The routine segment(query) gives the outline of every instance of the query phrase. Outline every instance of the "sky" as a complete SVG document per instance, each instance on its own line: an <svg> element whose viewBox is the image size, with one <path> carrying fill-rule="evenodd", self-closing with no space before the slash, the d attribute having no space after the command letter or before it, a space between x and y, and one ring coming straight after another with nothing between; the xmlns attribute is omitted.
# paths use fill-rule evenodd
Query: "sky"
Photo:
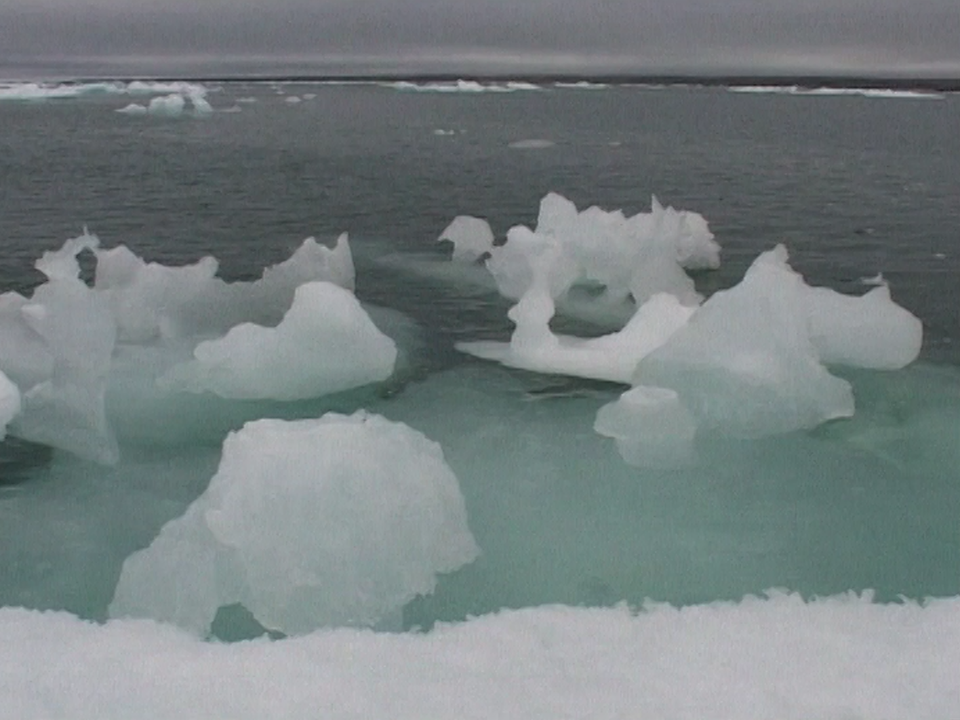
<svg viewBox="0 0 960 720"><path fill-rule="evenodd" d="M111 68L136 72L181 68L212 72L264 70L298 67L323 72L437 72L680 73L703 74L746 73L825 73L960 76L960 0L161 0L0 0L0 67L49 68Z"/></svg>

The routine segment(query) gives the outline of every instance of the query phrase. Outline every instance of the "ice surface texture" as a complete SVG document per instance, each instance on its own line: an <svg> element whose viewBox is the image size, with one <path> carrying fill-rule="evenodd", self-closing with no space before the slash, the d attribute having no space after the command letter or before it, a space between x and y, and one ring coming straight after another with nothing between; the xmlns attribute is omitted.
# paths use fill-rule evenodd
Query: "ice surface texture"
<svg viewBox="0 0 960 720"><path fill-rule="evenodd" d="M621 213L591 208L580 213L568 200L552 193L542 200L536 231L520 226L510 229L505 245L492 247L486 265L504 296L518 300L507 314L515 326L510 342L462 342L457 347L463 352L528 370L619 382L645 388L623 398L598 416L597 431L616 439L622 455L633 464L662 465L668 457L682 462L698 427L739 437L752 438L804 429L854 414L854 400L851 385L827 371L828 364L886 370L902 368L918 357L922 342L922 325L916 317L894 303L885 284L858 298L807 285L790 267L783 245L758 257L737 287L714 294L703 306L685 269L716 268L720 251L701 216L662 208L654 198L652 212L627 218ZM556 335L550 327L558 301L577 284L594 281L603 289L596 302L637 304L635 314L620 331L590 339ZM485 247L489 230L472 217L456 219L443 237L455 243L454 259L478 257L466 248ZM676 432L663 432L661 422Z"/></svg>
<svg viewBox="0 0 960 720"><path fill-rule="evenodd" d="M4 440L6 433L6 425L20 412L21 406L21 399L18 387L8 379L4 373L0 370L0 440Z"/></svg>
<svg viewBox="0 0 960 720"><path fill-rule="evenodd" d="M395 342L379 331L351 292L328 282L311 282L298 287L291 307L275 329L247 322L231 328L223 338L199 343L194 350L195 360L175 368L163 381L167 387L180 387L194 392L211 391L225 398L292 400L317 397L384 380L392 374L397 355Z"/></svg>
<svg viewBox="0 0 960 720"><path fill-rule="evenodd" d="M615 718L748 720L834 718L938 720L957 717L960 700L956 669L960 661L960 600L953 598L926 603L873 604L869 596L846 595L805 602L799 596L774 593L770 597L681 608L651 604L636 614L624 608L545 607L502 612L419 634L370 633L351 629L320 631L303 638L233 644L205 643L172 628L141 621L112 621L101 627L65 614L0 609L1 717L25 720L55 716L110 718L148 717L317 718L347 718L444 719Z"/></svg>
<svg viewBox="0 0 960 720"><path fill-rule="evenodd" d="M265 270L259 281L228 283L217 277L217 261L209 256L190 266L170 267L146 262L123 246L102 250L96 237L88 234L67 241L60 250L45 253L35 265L48 278L29 299L12 292L0 296L0 370L16 387L22 410L3 414L7 431L21 438L62 449L107 465L116 461L119 452L105 404L108 387L122 379L121 389L155 388L156 394L209 391L231 398L307 399L384 379L391 374L396 357L394 342L380 333L353 295L354 267L346 234L330 249L309 237L289 259ZM92 252L98 264L93 288L80 279L79 254ZM13 394L6 392L6 407L14 407Z"/></svg>
<svg viewBox="0 0 960 720"><path fill-rule="evenodd" d="M126 559L110 612L111 616L150 617L206 634L219 607L240 602L266 627L293 635L324 626L374 625L396 613L414 596L433 592L436 574L452 571L474 559L479 552L467 525L464 503L456 478L445 462L440 446L407 426L360 411L349 417L330 413L317 420L292 421L262 420L250 423L225 440L221 464L207 491L179 518L167 524L150 547Z"/></svg>

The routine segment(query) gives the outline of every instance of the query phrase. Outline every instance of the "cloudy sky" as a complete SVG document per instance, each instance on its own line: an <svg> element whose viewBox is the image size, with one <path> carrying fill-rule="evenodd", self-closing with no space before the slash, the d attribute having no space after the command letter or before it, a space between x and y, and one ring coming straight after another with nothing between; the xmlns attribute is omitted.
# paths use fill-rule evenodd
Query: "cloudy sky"
<svg viewBox="0 0 960 720"><path fill-rule="evenodd" d="M804 73L833 72L960 76L960 0L0 0L0 67L58 67L111 66L136 72L181 67L214 72L295 67L319 71L578 72Z"/></svg>

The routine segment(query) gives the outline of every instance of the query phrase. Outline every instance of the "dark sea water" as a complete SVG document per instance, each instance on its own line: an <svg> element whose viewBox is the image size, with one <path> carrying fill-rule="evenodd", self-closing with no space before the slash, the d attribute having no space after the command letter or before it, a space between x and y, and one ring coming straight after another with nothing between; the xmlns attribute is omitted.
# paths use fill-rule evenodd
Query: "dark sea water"
<svg viewBox="0 0 960 720"><path fill-rule="evenodd" d="M781 586L810 595L875 588L882 597L960 594L960 96L923 99L729 93L723 89L617 87L474 94L405 92L377 85L211 84L211 117L155 118L117 113L131 98L105 94L34 102L0 102L0 290L28 292L42 280L33 261L88 226L107 247L122 243L146 259L179 266L213 254L227 279L248 279L285 258L310 234L326 242L348 230L357 267L357 295L362 301L400 311L418 326L407 386L396 397L361 400L368 409L409 424L441 443L466 497L470 524L484 554L475 564L442 579L435 595L407 606L407 625L422 625L504 607L547 603L604 604L647 597L681 603L730 598ZM470 360L453 349L454 341L508 336L507 301L411 268L445 256L434 240L456 214L486 216L499 236L515 223L534 224L540 198L553 190L578 204L648 211L651 199L704 214L723 249L721 269L697 278L704 293L735 284L756 255L782 241L809 283L862 294L862 278L884 273L895 300L923 320L926 338L919 363L896 373L845 372L857 392L857 417L816 431L749 443L731 441L704 449L704 464L675 474L630 469L591 429L596 410L617 392L603 387L569 397L527 403L524 394L557 381ZM124 557L149 543L164 522L180 514L215 471L222 434L254 411L247 409L200 441L150 445L128 440L120 466L105 469L11 439L0 445L0 604L64 608L88 617L103 618ZM271 412L300 417L323 408L308 404ZM534 139L551 141L547 147L520 149L510 143ZM288 96L316 95L293 104Z"/></svg>

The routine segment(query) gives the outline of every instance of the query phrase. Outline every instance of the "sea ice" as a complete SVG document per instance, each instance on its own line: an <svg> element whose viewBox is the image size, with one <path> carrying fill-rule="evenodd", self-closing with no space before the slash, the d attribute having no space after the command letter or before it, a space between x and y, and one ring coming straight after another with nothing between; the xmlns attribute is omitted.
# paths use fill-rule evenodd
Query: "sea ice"
<svg viewBox="0 0 960 720"><path fill-rule="evenodd" d="M156 97L150 100L147 110L148 114L156 116L171 117L180 117L184 112L186 101L184 95L177 93Z"/></svg>
<svg viewBox="0 0 960 720"><path fill-rule="evenodd" d="M900 369L917 359L921 350L923 334L922 321L892 301L888 285L883 284L858 297L845 295L826 288L806 288L804 300L809 326L810 337L823 363L883 370Z"/></svg>
<svg viewBox="0 0 960 720"><path fill-rule="evenodd" d="M21 409L21 401L19 389L14 383L10 381L4 373L0 369L0 440L4 440L6 433L6 427L13 418L18 415Z"/></svg>
<svg viewBox="0 0 960 720"><path fill-rule="evenodd" d="M494 236L488 222L482 219L470 216L457 216L440 235L439 241L449 241L453 243L454 249L452 259L457 262L475 262L492 251L494 244Z"/></svg>
<svg viewBox="0 0 960 720"><path fill-rule="evenodd" d="M511 149L528 150L532 150L547 149L555 146L557 144L553 141L548 139L536 138L530 138L528 139L523 139L510 142L508 145Z"/></svg>
<svg viewBox="0 0 960 720"><path fill-rule="evenodd" d="M170 267L155 263L147 263L123 246L97 251L96 289L105 293L109 298L118 322L120 338L126 342L142 343L164 338L221 335L237 324L249 322L270 326L278 324L291 304L296 287L304 283L317 280L329 281L348 289L353 289L355 273L347 235L343 233L332 250L308 238L288 260L264 270L261 279L253 282L228 283L217 277L218 262L209 256L190 266Z"/></svg>
<svg viewBox="0 0 960 720"><path fill-rule="evenodd" d="M297 421L259 420L228 436L224 443L220 467L206 492L181 517L167 524L150 547L126 559L110 610L111 617L151 617L205 634L220 607L240 602L266 627L289 634L302 634L323 626L372 626L394 616L414 596L433 592L437 573L450 572L475 559L479 551L467 525L464 503L456 478L446 463L439 445L407 426L361 411L349 417L330 413L318 419Z"/></svg>
<svg viewBox="0 0 960 720"><path fill-rule="evenodd" d="M0 315L0 344L14 343L0 358L5 366L0 368L19 384L23 409L10 428L18 437L70 451L82 457L106 463L116 462L118 447L105 415L104 395L116 338L116 327L107 300L79 280L78 252L96 249L97 240L89 235L67 241L61 250L45 253L35 265L49 280L36 289L29 300L13 295L5 296ZM25 367L31 358L39 360L41 365L32 369Z"/></svg>
<svg viewBox="0 0 960 720"><path fill-rule="evenodd" d="M830 374L820 362L820 356L810 336L810 289L799 275L788 267L786 250L781 246L758 257L737 287L715 293L666 344L640 361L633 384L674 389L683 403L703 425L734 436L755 437L813 427L830 419L852 416L855 404L849 383Z"/></svg>
<svg viewBox="0 0 960 720"><path fill-rule="evenodd" d="M226 398L292 400L313 398L384 380L392 374L397 354L395 343L380 331L351 292L329 282L310 282L297 287L292 305L276 329L249 323L234 326L223 338L202 342L194 349L194 361L174 368L162 382L168 386L196 392L209 391Z"/></svg>
<svg viewBox="0 0 960 720"><path fill-rule="evenodd" d="M598 412L594 428L597 433L615 439L619 453L628 464L644 467L678 467L690 462L693 454L693 442L696 431L696 422L680 401L678 394L674 391L662 388L640 386L627 391L615 402L605 406Z"/></svg>
<svg viewBox="0 0 960 720"><path fill-rule="evenodd" d="M497 361L505 365L543 373L558 374L629 384L641 359L663 344L687 322L696 309L681 304L675 297L666 293L655 295L642 305L620 331L594 338L582 338L554 334L548 325L553 313L553 305L548 293L531 288L508 314L517 325L510 343L487 341L458 343L458 350L480 358Z"/></svg>

